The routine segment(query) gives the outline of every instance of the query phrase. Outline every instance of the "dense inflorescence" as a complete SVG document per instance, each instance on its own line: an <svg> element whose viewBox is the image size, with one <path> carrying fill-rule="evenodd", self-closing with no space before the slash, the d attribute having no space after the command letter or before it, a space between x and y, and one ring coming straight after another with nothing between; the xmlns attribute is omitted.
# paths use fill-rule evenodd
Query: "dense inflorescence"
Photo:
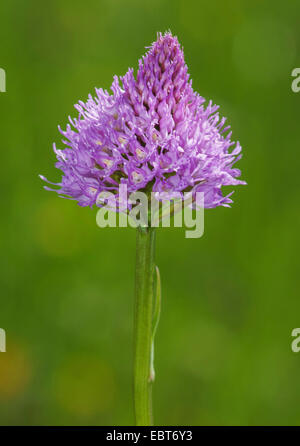
<svg viewBox="0 0 300 446"><path fill-rule="evenodd" d="M218 107L210 102L205 106L205 99L193 91L183 53L176 37L168 33L158 35L158 39L140 61L136 79L132 68L120 79L115 75L111 88L112 94L97 88L95 99L90 95L86 103L80 101L75 107L79 114L77 119L71 119L65 131L60 130L63 135L64 151L53 147L57 157L56 167L63 171L61 183L50 183L60 187L57 191L60 195L77 200L79 205L84 206L100 205L96 200L101 191L111 191L118 197L120 184L126 184L128 193L140 190L166 193L171 198L187 192L204 192L205 207L227 206L232 202L230 194L224 197L221 190L222 186L244 184L239 178L241 172L232 166L241 156L241 145L231 141L231 132L217 112Z"/></svg>

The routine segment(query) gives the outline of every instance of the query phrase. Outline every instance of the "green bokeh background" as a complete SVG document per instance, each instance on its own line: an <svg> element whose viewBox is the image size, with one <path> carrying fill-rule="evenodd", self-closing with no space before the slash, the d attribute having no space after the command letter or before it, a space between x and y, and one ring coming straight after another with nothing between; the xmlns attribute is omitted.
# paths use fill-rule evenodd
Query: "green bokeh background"
<svg viewBox="0 0 300 446"><path fill-rule="evenodd" d="M248 184L235 189L233 207L208 210L205 214L205 233L201 239L185 239L183 229L159 229L157 236L157 260L162 276L163 298L162 315L156 342L156 381L154 389L155 422L159 425L300 424L300 355L291 351L291 330L300 325L299 272L299 131L300 95L291 91L292 69L300 65L299 2L220 0L139 0L65 1L10 0L1 3L0 34L0 66L7 71L7 93L0 93L1 151L1 270L0 326L7 332L7 353L0 353L0 424L45 425L127 425L133 424L132 394L132 339L135 237L134 229L99 229L95 223L96 210L79 208L74 202L60 199L53 193L44 191L37 174L42 173L55 182L61 177L54 167L53 141L60 142L57 124L65 125L68 115L75 116L74 104L98 87L109 88L114 74L123 75L129 66L136 68L138 59L160 31L171 29L183 45L194 87L201 95L218 103L232 127L234 138L242 143L244 156L239 165Z"/></svg>

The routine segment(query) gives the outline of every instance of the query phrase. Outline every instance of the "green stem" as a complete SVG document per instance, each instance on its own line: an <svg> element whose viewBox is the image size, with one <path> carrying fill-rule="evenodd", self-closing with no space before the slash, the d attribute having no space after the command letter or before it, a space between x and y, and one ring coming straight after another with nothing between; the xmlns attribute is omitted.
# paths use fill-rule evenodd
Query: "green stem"
<svg viewBox="0 0 300 446"><path fill-rule="evenodd" d="M154 255L155 241L155 228L138 228L137 229L136 258L135 295L135 317L134 338L135 342L134 355L134 401L136 426L150 426L152 423L152 381L150 377L152 340L153 316L154 273L155 273Z"/></svg>

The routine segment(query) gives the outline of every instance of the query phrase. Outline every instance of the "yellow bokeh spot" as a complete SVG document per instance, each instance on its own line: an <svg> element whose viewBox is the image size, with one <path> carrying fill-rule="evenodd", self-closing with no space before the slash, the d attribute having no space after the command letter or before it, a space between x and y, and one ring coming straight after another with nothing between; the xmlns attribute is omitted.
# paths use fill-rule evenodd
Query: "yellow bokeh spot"
<svg viewBox="0 0 300 446"><path fill-rule="evenodd" d="M72 414L81 417L90 417L95 414L101 413L106 411L113 406L115 391L115 382L112 370L109 365L103 362L96 357L84 355L71 357L56 371L54 379L54 391L55 397L62 408Z"/></svg>
<svg viewBox="0 0 300 446"><path fill-rule="evenodd" d="M20 346L9 343L7 346L7 351L0 354L0 399L10 399L15 397L22 393L26 388L31 376L31 367L26 352Z"/></svg>

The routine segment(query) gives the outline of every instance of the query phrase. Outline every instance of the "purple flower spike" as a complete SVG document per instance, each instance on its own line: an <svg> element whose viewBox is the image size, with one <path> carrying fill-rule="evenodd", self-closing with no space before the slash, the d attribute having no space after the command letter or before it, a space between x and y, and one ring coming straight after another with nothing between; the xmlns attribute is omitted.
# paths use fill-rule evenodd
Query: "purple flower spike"
<svg viewBox="0 0 300 446"><path fill-rule="evenodd" d="M111 88L112 94L97 88L95 99L90 95L86 103L80 101L75 107L79 114L77 119L70 119L65 131L60 130L63 136L64 150L54 149L57 159L56 167L63 172L62 182L55 184L60 187L57 191L60 195L77 200L79 205L86 206L101 205L95 201L101 191L112 191L118 199L119 184L126 184L129 193L139 190L166 192L170 198L182 196L185 191L204 192L205 207L228 206L232 201L228 195L223 198L221 186L246 184L238 178L241 172L232 166L241 156L241 147L239 143L232 143L228 125L224 127L225 118L219 118L218 107L210 102L204 107L205 99L193 91L183 53L177 39L170 32L164 35L159 34L157 40L139 63L136 79L131 68L122 78L115 77Z"/></svg>

